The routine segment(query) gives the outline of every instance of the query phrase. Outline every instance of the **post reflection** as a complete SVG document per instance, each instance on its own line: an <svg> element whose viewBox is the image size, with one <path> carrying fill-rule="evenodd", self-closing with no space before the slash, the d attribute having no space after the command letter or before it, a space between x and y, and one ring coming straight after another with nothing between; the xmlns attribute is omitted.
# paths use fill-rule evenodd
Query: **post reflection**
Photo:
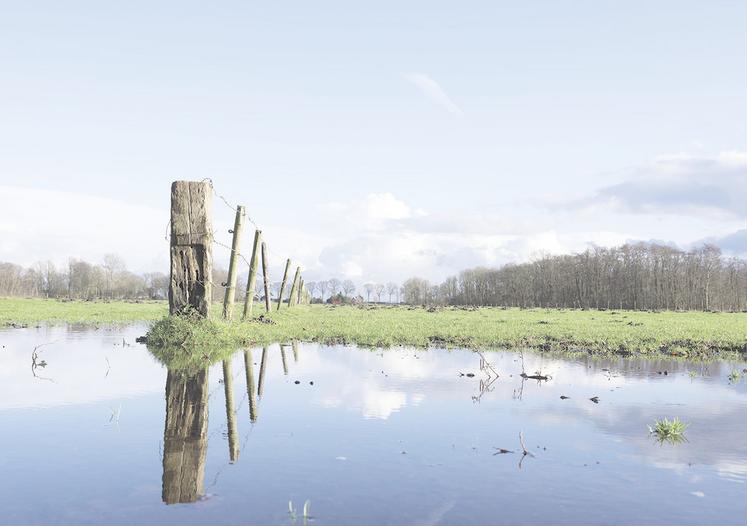
<svg viewBox="0 0 747 526"><path fill-rule="evenodd" d="M234 397L233 384L232 363L230 358L222 361L224 391L225 395L225 404L227 421L229 450L229 458L232 463L238 461L239 451L238 431L234 406Z"/></svg>
<svg viewBox="0 0 747 526"><path fill-rule="evenodd" d="M208 404L208 372L207 368L195 373L168 371L165 391L166 403L163 461L162 499L167 504L196 502L204 493L204 477L207 448Z"/></svg>
<svg viewBox="0 0 747 526"><path fill-rule="evenodd" d="M257 406L256 391L254 379L253 364L253 358L250 350L244 350L244 358L246 381L247 398L248 398L250 417L250 422L254 423L257 419Z"/></svg>
<svg viewBox="0 0 747 526"><path fill-rule="evenodd" d="M260 399L263 395L265 380L264 382L265 377L266 367L268 354L267 347L263 347L262 352L260 365L260 369L258 385L258 396Z"/></svg>
<svg viewBox="0 0 747 526"><path fill-rule="evenodd" d="M162 499L165 504L188 503L200 500L205 494L204 482L208 440L208 418L209 374L207 367L196 372L168 368L165 390L166 403L163 459ZM231 359L222 360L222 380L224 391L229 458L231 464L238 461L240 451ZM249 406L249 419L252 424L258 420L258 402L263 393L269 352L265 346L262 350L258 382L255 382L252 350L244 350L244 363L247 395Z"/></svg>

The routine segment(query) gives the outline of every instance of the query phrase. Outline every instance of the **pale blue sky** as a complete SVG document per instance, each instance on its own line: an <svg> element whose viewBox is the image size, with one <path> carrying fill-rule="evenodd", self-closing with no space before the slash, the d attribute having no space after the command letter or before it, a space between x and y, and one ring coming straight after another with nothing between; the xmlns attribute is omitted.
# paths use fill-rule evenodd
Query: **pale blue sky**
<svg viewBox="0 0 747 526"><path fill-rule="evenodd" d="M417 272L436 280L465 266L525 259L541 249L556 252L581 249L589 241L610 245L628 239L661 239L682 244L729 235L744 227L745 208L713 199L747 189L747 79L747 2L609 1L528 2L438 2L434 1L318 2L0 2L0 186L15 187L13 205L38 203L33 190L62 191L152 208L154 219L166 210L171 180L212 178L219 192L246 205L281 251L292 252L313 274L347 274L357 279L404 279ZM38 248L18 240L0 244L0 260L25 262L43 257ZM50 246L55 258L79 255L94 258L108 250L93 234L84 245ZM164 256L124 256L135 269L161 264ZM0 217L0 230L11 237L19 230L10 216ZM134 220L131 244L151 228ZM45 193L47 218L59 199ZM81 197L77 213L83 222L88 201ZM132 218L116 217L110 221L126 225ZM152 250L163 236L159 226Z"/></svg>

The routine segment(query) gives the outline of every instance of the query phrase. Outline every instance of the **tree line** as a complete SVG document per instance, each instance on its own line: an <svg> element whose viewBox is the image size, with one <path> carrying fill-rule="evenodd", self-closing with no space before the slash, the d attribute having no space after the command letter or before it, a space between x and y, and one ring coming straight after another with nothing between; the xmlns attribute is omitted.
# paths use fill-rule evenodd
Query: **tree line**
<svg viewBox="0 0 747 526"><path fill-rule="evenodd" d="M127 270L123 260L118 255L111 254L104 256L102 264L95 264L77 259L70 259L66 265L59 267L50 261L37 263L27 268L16 264L0 262L0 296L13 296L59 298L87 300L104 299L163 299L167 297L169 280L168 276L159 272L137 274Z"/></svg>
<svg viewBox="0 0 747 526"><path fill-rule="evenodd" d="M593 247L583 252L570 255L544 255L524 264L508 264L498 268L477 267L465 270L436 286L421 278L411 278L404 283L404 302L411 304L491 305L522 308L541 307L598 309L740 311L747 310L747 260L724 256L718 247L709 244L687 251L655 243L631 243L613 248Z"/></svg>
<svg viewBox="0 0 747 526"><path fill-rule="evenodd" d="M70 259L66 265L57 266L50 261L37 263L28 268L12 263L0 262L0 296L43 297L48 298L90 300L115 300L164 299L168 297L169 278L167 274L156 272L138 274L128 270L122 258L114 254L107 254L101 263L91 263L78 259ZM356 295L357 287L353 280L327 279L304 283L314 302L337 301L341 302L364 301L363 295ZM385 284L367 283L362 286L367 301L401 301L404 289L394 282ZM216 266L213 270L212 300L222 302L224 291L222 286L227 280L227 270ZM239 275L236 298L239 302L244 300L247 274ZM270 296L274 301L279 296L281 281L270 282ZM255 288L259 299L264 299L264 283L259 277ZM290 293L287 285L284 296Z"/></svg>

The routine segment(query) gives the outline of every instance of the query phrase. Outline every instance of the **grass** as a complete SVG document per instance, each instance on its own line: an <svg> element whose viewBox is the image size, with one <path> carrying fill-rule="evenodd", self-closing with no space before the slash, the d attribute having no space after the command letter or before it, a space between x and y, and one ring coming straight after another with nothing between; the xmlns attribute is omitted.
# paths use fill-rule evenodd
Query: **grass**
<svg viewBox="0 0 747 526"><path fill-rule="evenodd" d="M671 420L665 418L655 421L654 426L649 426L649 433L654 436L661 442L678 443L684 441L685 439L684 433L688 425L676 417Z"/></svg>
<svg viewBox="0 0 747 526"><path fill-rule="evenodd" d="M738 357L747 351L747 314L706 313L586 311L534 309L530 310L491 308L469 310L456 308L430 309L403 307L340 307L313 305L275 311L262 318L273 323L265 323L255 320L242 323L227 323L220 321L201 322L205 332L193 331L182 339L184 347L211 345L259 345L292 340L350 344L374 347L413 346L418 347L459 347L487 349L524 347L556 352L580 352L596 354L649 354L685 357ZM151 346L170 345L172 340L164 334L181 334L167 319L156 323L151 331L149 340Z"/></svg>
<svg viewBox="0 0 747 526"><path fill-rule="evenodd" d="M115 301L110 302L96 301L63 301L51 299L27 298L0 298L0 326L23 326L36 325L42 323L58 323L97 324L110 323L114 324L156 320L168 314L168 304L164 301L133 302Z"/></svg>
<svg viewBox="0 0 747 526"><path fill-rule="evenodd" d="M112 323L139 321L155 321L148 336L151 347L204 348L265 344L295 340L328 343L347 343L373 347L411 346L418 347L461 347L482 349L520 347L549 351L580 352L599 354L654 354L685 357L743 356L747 351L747 313L663 312L480 308L476 309L460 308L425 309L419 307L355 306L302 306L274 311L258 320L228 323L219 320L220 305L216 305L212 321L193 322L165 317L167 310L165 302L133 303L62 302L36 299L0 299L0 324L35 324L43 322ZM261 306L255 306L255 312L262 312Z"/></svg>

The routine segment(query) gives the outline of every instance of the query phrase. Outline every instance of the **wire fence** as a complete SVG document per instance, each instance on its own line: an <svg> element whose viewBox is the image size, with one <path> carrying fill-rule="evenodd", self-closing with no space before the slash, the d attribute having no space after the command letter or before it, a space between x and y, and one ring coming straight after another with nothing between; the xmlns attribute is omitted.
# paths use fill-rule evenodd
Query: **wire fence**
<svg viewBox="0 0 747 526"><path fill-rule="evenodd" d="M230 259L234 254L238 257L234 261L242 266L234 270L234 281L237 281L239 274L251 271L252 263L241 249L244 240L239 240L239 249L233 249L233 239L229 242L225 242L219 239L214 227L208 234L213 247L219 247L227 251ZM263 241L262 246L268 255L279 261L293 261L302 271L302 266L298 260L294 258L292 254L286 256L282 256L272 251L264 240L266 239L265 231L251 215L246 212L247 208L243 207L243 219L247 221L258 231L262 231ZM212 195L216 201L220 202L235 215L239 212L239 206L233 204L223 195L217 192L211 178L205 178L200 182L209 184ZM226 289L232 284L228 282L217 283L209 279L193 279L194 282L204 286L209 283L214 288L221 288ZM263 267L263 273L268 273L268 289L265 293L271 297L275 283L269 281L269 269ZM164 239L170 243L171 227L171 220L167 223ZM293 303L300 301L304 292L299 288L297 292L297 297L292 299ZM295 277L287 275L287 282L291 287L295 284ZM291 301L289 289L286 297L279 299ZM256 277L258 282L263 282L262 276L259 272ZM254 290L261 295L262 284ZM257 261L256 265L259 266L260 254L256 254ZM228 233L237 236L233 230L229 228ZM299 275L299 285L303 280ZM238 287L239 283L233 283ZM278 298L270 298L274 301ZM229 272L231 271L229 264Z"/></svg>

